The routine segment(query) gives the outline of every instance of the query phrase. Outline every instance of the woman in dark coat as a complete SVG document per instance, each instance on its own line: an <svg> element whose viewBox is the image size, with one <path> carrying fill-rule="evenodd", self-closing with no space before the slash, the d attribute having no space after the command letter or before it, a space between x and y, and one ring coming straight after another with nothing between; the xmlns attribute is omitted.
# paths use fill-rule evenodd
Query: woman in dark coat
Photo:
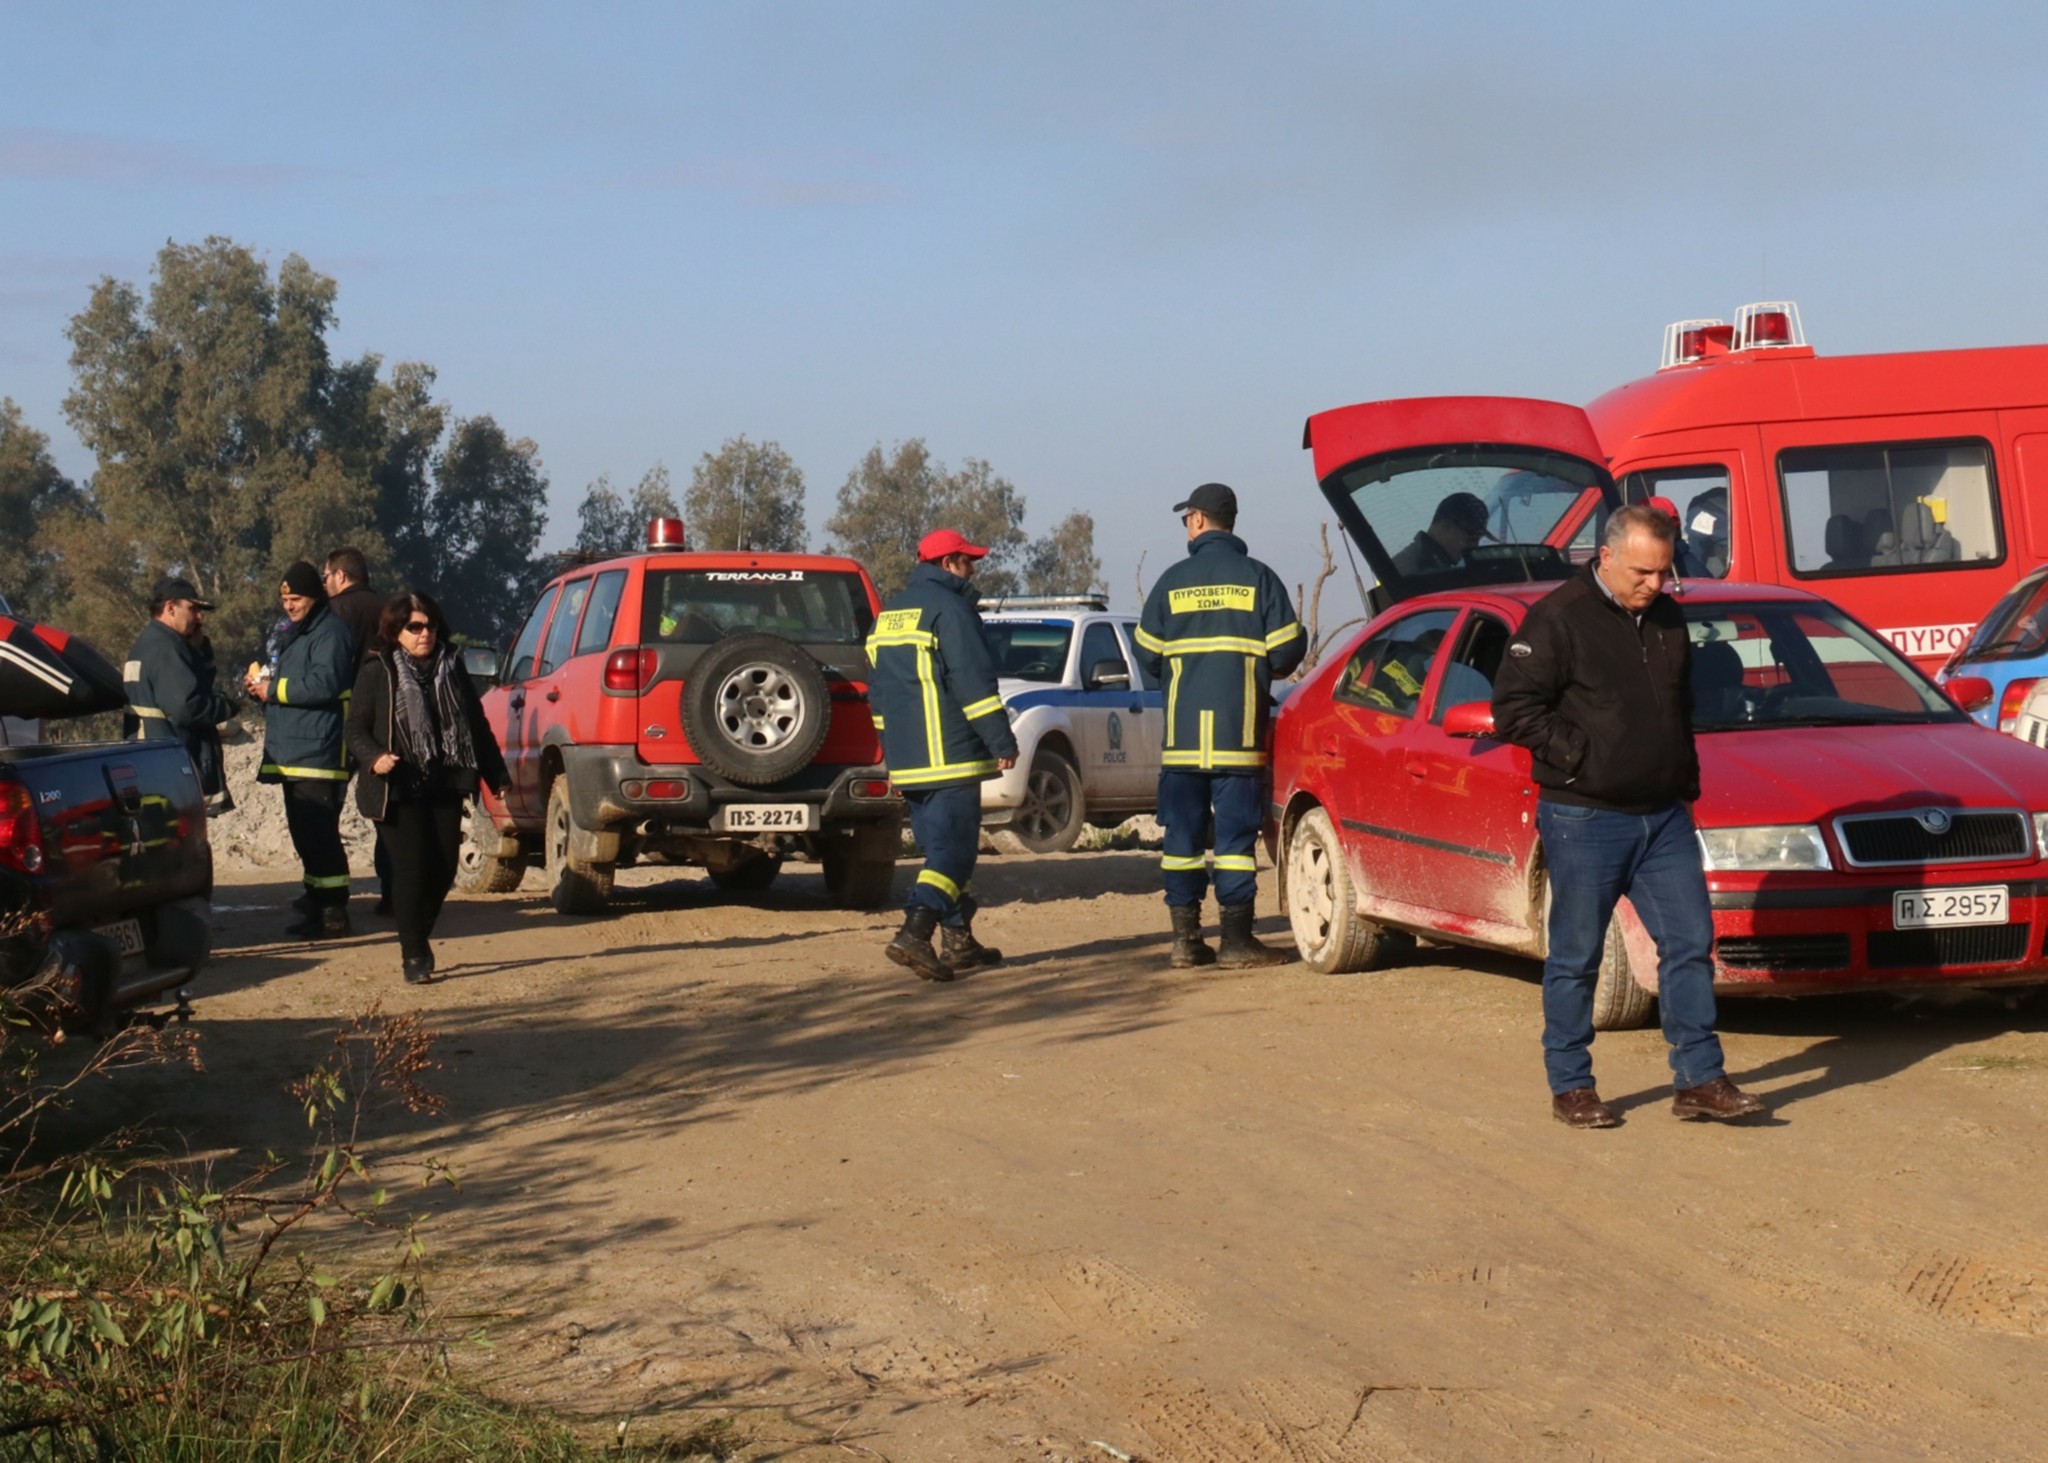
<svg viewBox="0 0 2048 1463"><path fill-rule="evenodd" d="M457 871L465 802L483 783L502 796L508 781L506 766L457 651L446 643L446 625L438 604L427 594L414 592L393 597L382 612L377 642L359 668L347 723L348 746L360 767L358 807L373 823L392 870L391 899L400 941L404 979L411 984L431 981L436 962L428 939Z"/></svg>

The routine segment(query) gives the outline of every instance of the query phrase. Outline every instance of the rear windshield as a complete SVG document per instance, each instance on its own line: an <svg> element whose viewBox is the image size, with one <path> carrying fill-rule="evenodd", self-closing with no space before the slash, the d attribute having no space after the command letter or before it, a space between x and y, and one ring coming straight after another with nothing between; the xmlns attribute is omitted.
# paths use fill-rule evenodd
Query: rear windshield
<svg viewBox="0 0 2048 1463"><path fill-rule="evenodd" d="M1830 605L1781 603L1741 604L1695 602L1684 606L1692 642L1693 725L1699 731L1729 731L1791 726L1926 723L1964 720L1964 714L1888 643Z"/></svg>
<svg viewBox="0 0 2048 1463"><path fill-rule="evenodd" d="M785 570L649 570L645 581L642 640L705 645L732 633L750 631L774 633L805 644L861 644L872 626L872 613L862 581L853 573L793 569Z"/></svg>
<svg viewBox="0 0 2048 1463"><path fill-rule="evenodd" d="M1074 625L1069 621L1027 621L1005 620L984 622L985 634L996 662L998 677L1049 683L1063 682Z"/></svg>

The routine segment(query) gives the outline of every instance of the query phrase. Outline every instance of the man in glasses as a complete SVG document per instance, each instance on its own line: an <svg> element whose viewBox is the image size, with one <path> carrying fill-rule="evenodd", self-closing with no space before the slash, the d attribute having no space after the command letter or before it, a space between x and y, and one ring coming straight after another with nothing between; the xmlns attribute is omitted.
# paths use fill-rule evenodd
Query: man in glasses
<svg viewBox="0 0 2048 1463"><path fill-rule="evenodd" d="M351 546L332 551L325 559L321 577L330 610L348 630L352 649L352 662L359 666L375 647L386 600L367 584L367 562L361 551ZM383 917L391 914L391 879L389 858L383 841L374 841L373 864L380 891L375 913Z"/></svg>
<svg viewBox="0 0 2048 1463"><path fill-rule="evenodd" d="M1163 873L1174 938L1170 965L1176 969L1216 963L1231 969L1283 964L1291 956L1262 944L1253 933L1257 870L1255 851L1270 783L1271 679L1294 671L1306 652L1305 636L1283 583L1235 534L1237 496L1228 485L1208 482L1178 505L1188 539L1188 557L1164 571L1147 600L1136 637L1140 655L1167 687L1165 736L1157 811L1165 830ZM1201 939L1202 905L1210 883L1212 845L1215 890L1220 909L1221 941L1213 951Z"/></svg>
<svg viewBox="0 0 2048 1463"><path fill-rule="evenodd" d="M213 669L198 649L206 613L214 608L188 579L167 576L155 582L149 607L151 616L124 665L124 686L129 703L125 734L140 739L174 739L183 743L200 778L202 792L211 802L225 798L225 780L216 727L235 713L236 702L216 688Z"/></svg>

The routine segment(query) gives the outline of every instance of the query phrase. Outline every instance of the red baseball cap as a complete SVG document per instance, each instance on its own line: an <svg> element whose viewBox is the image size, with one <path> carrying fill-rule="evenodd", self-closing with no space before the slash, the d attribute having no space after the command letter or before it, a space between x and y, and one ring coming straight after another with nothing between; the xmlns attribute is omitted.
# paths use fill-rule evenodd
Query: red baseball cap
<svg viewBox="0 0 2048 1463"><path fill-rule="evenodd" d="M1676 505L1670 498L1661 496L1653 496L1644 500L1644 505L1652 509L1662 513L1678 522L1679 514Z"/></svg>
<svg viewBox="0 0 2048 1463"><path fill-rule="evenodd" d="M988 548L972 544L956 530L948 528L933 531L920 540L918 547L918 558L925 562L936 561L955 554L962 554L976 560L989 554Z"/></svg>

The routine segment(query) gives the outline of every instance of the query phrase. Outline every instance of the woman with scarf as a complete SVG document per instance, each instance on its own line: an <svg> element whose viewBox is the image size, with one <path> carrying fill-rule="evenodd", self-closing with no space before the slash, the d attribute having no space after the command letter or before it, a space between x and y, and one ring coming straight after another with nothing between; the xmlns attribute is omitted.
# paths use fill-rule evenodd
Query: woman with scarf
<svg viewBox="0 0 2048 1463"><path fill-rule="evenodd" d="M392 905L399 936L404 979L410 984L431 981L436 963L428 940L456 872L465 802L483 783L502 796L509 774L458 652L446 643L446 624L438 604L425 593L409 592L393 597L382 611L377 642L357 673L348 720L348 746L362 769L357 795L360 811L373 822L390 864Z"/></svg>

